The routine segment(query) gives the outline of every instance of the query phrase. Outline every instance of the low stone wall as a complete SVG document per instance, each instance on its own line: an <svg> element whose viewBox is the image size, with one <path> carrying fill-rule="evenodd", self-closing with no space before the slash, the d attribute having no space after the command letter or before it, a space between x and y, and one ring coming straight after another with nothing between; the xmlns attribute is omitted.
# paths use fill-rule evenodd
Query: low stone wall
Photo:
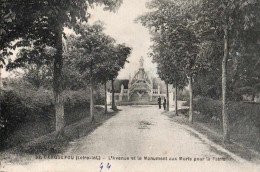
<svg viewBox="0 0 260 172"><path fill-rule="evenodd" d="M131 105L157 105L157 102L156 101L148 102L143 102L138 101L134 102L116 102L116 105L120 106Z"/></svg>

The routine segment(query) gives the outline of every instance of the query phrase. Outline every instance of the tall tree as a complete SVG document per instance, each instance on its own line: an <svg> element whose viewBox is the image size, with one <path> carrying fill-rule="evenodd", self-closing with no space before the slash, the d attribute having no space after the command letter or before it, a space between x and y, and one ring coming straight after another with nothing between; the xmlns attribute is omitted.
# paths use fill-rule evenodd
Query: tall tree
<svg viewBox="0 0 260 172"><path fill-rule="evenodd" d="M131 48L130 48L123 44L118 44L110 47L105 59L102 63L102 65L99 69L98 73L97 74L100 81L100 82L104 83L105 89L105 95L107 91L106 86L106 85L109 80L111 81L112 93L112 109L116 110L115 102L114 97L114 90L113 92L114 87L113 83L115 78L117 77L118 73L124 66L127 61L127 57L129 56L131 52ZM105 97L105 110L107 110L107 102Z"/></svg>
<svg viewBox="0 0 260 172"><path fill-rule="evenodd" d="M116 45L114 39L108 36L103 33L103 27L102 23L96 23L92 26L85 24L80 24L78 27L79 36L75 38L74 43L74 48L70 53L75 56L76 54L75 60L74 58L75 67L79 69L90 86L90 111L91 119L94 120L94 116L93 112L94 104L93 88L95 84L102 83L106 83L110 77L115 73L112 72L118 72L124 65L127 57L130 53L130 48L123 45ZM121 63L119 68L117 63L119 59Z"/></svg>
<svg viewBox="0 0 260 172"><path fill-rule="evenodd" d="M115 42L112 38L108 36L103 33L103 25L99 23L97 23L92 26L86 24L80 23L78 27L78 30L79 36L75 38L74 42L74 46L71 52L70 53L75 56L76 55L74 62L75 63L75 67L78 68L81 73L83 73L84 78L86 79L90 87L90 114L91 120L94 120L94 116L93 112L94 106L94 97L93 93L95 82L98 82L99 79L97 75L98 71L99 71L103 64L103 61L106 60L109 49L114 43Z"/></svg>
<svg viewBox="0 0 260 172"><path fill-rule="evenodd" d="M241 38L241 34L243 35L244 31L254 28L258 28L256 27L259 26L259 12L260 6L258 2L253 0L242 0L232 1L226 0L220 1L216 1L200 0L200 12L198 14L199 31L204 34L207 38L209 38L207 33L212 33L212 35L217 35L222 38L222 51L223 55L222 62L222 106L223 128L223 142L230 142L230 134L229 115L227 112L227 89L228 87L227 82L228 68L227 70L228 61L231 55L237 54L238 52L243 53L236 47L239 47L237 41ZM239 42L243 44L243 41Z"/></svg>
<svg viewBox="0 0 260 172"><path fill-rule="evenodd" d="M99 0L87 0L89 1L82 0L76 1L70 0L66 1L62 0L55 1L51 0L40 0L16 1L6 0L6 4L7 4L11 12L15 14L17 23L13 22L8 28L11 28L14 33L13 39L6 41L6 43L10 43L10 41L21 38L15 45L14 47L19 46L23 46L33 41L34 48L40 52L45 45L48 45L55 48L56 52L54 56L54 74L53 87L55 100L56 122L56 130L61 132L64 127L64 109L62 92L63 88L62 87L63 83L62 76L63 59L62 48L62 42L63 28L66 26L73 28L75 28L75 24L78 20L83 21L87 21L89 15L87 12L87 8L92 7L96 4L104 4L104 9L109 10L114 10L121 4L121 0L111 1L113 0L107 0L103 1ZM12 35L10 32L6 35ZM5 11L6 14L9 11Z"/></svg>
<svg viewBox="0 0 260 172"><path fill-rule="evenodd" d="M149 28L152 33L154 39L153 40L155 43L153 47L153 51L156 52L157 50L157 63L169 63L173 65L169 68L175 68L176 71L169 75L174 78L174 77L180 75L178 74L182 72L186 74L190 84L190 108L189 119L192 124L193 120L193 80L193 76L197 74L204 66L207 63L203 56L199 56L199 41L197 36L195 32L194 23L193 24L194 19L193 15L196 11L196 9L192 8L194 4L192 2L188 3L181 3L178 1L175 2L168 0L161 1L157 0L152 0L149 7L154 10L142 16L138 19L143 23L143 25Z"/></svg>
<svg viewBox="0 0 260 172"><path fill-rule="evenodd" d="M115 104L114 89L114 81L118 75L119 71L123 68L126 62L128 62L127 59L131 52L131 48L128 47L123 44L118 44L114 49L112 56L113 61L110 62L112 62L112 66L109 68L107 68L108 72L108 77L111 81L112 91L112 109L115 110L117 109Z"/></svg>

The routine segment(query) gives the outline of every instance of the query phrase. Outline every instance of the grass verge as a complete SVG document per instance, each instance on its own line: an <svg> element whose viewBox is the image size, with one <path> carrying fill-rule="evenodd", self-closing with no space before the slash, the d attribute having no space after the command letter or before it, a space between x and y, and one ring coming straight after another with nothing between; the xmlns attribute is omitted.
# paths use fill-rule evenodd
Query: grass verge
<svg viewBox="0 0 260 172"><path fill-rule="evenodd" d="M65 151L70 142L81 137L88 135L92 131L102 124L111 117L117 113L115 112L109 112L105 115L103 110L99 109L95 111L95 118L92 122L89 117L83 119L79 121L65 127L63 137L56 137L58 132L52 132L27 143L20 144L10 149L6 150L1 153L1 159L6 163L14 163L25 164L32 160L34 160L37 155L56 155Z"/></svg>
<svg viewBox="0 0 260 172"><path fill-rule="evenodd" d="M224 144L222 140L222 131L219 127L218 125L214 125L209 123L204 123L196 121L192 124L189 123L187 116L186 116L179 112L179 116L175 116L175 112L168 112L164 114L168 116L169 116L170 120L171 120L181 125L185 125L189 127L194 129L200 133L204 135L210 140L215 143L219 145L242 158L252 162L259 163L260 163L260 155L257 151L247 147L243 143L232 140L230 144Z"/></svg>

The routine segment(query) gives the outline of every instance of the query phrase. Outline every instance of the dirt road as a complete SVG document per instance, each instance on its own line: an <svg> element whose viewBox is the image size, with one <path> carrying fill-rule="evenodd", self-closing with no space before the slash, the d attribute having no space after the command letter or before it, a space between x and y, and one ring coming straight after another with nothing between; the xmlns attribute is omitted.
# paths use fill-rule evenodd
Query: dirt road
<svg viewBox="0 0 260 172"><path fill-rule="evenodd" d="M202 135L200 135L174 122L160 110L155 106L125 106L119 108L122 110L115 116L111 118L90 134L71 143L66 153L59 156L63 158L67 157L66 160L58 160L52 157L48 160L39 160L25 166L23 166L23 170L36 168L42 170L52 168L52 171L143 171L232 171L259 171L258 167L242 159L209 141ZM73 160L67 159L70 155ZM86 159L91 157L91 161Z"/></svg>
<svg viewBox="0 0 260 172"><path fill-rule="evenodd" d="M76 143L71 146L66 154L83 155L81 154L99 155L103 157L114 156L137 156L141 155L150 156L158 156L189 157L212 157L229 158L231 157L224 156L217 152L212 151L212 148L208 145L203 143L201 140L190 133L177 124L169 120L167 116L161 114L162 110L158 110L156 106L127 106L119 108L123 110L119 114L115 116L98 128L88 136L82 138Z"/></svg>

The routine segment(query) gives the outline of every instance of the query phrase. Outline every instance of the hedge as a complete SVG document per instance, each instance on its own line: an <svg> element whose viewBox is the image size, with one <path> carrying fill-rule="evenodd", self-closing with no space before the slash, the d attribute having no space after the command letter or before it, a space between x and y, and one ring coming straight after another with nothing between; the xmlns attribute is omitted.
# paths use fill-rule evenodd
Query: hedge
<svg viewBox="0 0 260 172"><path fill-rule="evenodd" d="M52 91L43 89L37 89L39 90L31 89L1 89L0 94L1 108L0 121L1 147L2 147L3 141L22 124L31 121L36 121L47 120L54 124L55 124L55 119L53 95ZM70 124L87 116L89 107L89 90L78 90L76 91L64 91L65 116L65 120L66 124ZM100 98L97 100L100 101Z"/></svg>
<svg viewBox="0 0 260 172"><path fill-rule="evenodd" d="M241 120L246 117L250 118L254 121L260 122L258 119L260 119L260 103L248 102L227 102L227 112L230 116L230 122L232 123L236 121ZM209 119L210 118L215 117L221 120L222 122L222 102L219 100L214 100L209 98L201 97L197 97L194 101L194 110L199 112L203 115L205 119Z"/></svg>

